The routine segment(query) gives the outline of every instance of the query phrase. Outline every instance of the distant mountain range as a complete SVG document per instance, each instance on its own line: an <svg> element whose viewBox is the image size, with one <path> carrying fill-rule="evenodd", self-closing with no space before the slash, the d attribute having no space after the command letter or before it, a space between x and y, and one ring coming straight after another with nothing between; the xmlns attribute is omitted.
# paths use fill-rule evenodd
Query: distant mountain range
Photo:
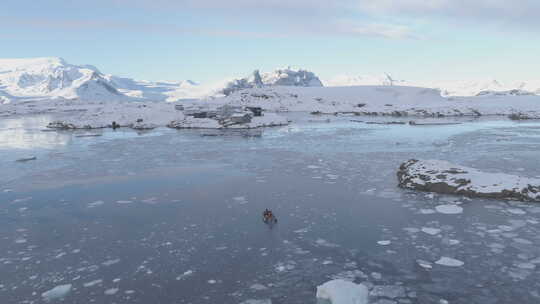
<svg viewBox="0 0 540 304"><path fill-rule="evenodd" d="M73 65L60 58L54 57L15 59L0 59L0 104L18 100L37 100L54 99L100 101L122 100L149 101L174 101L228 95L240 89L276 86L317 87L326 86L361 86L366 85L389 86L412 86L439 89L443 96L511 95L540 95L540 81L527 81L504 83L495 80L479 81L414 82L395 79L387 74L371 76L340 76L323 82L313 72L288 68L262 73L257 70L246 77L223 81L216 84L202 85L190 80L167 82L140 81L101 73L96 67L89 65Z"/></svg>

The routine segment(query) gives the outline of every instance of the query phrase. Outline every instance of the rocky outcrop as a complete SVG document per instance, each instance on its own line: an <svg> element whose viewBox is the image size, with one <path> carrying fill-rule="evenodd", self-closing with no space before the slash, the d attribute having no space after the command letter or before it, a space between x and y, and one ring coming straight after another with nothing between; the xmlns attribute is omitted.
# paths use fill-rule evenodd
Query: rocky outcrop
<svg viewBox="0 0 540 304"><path fill-rule="evenodd" d="M314 87L322 87L323 85L319 78L312 72L300 69L298 70L288 69L279 69L272 72L264 73L260 73L257 69L249 76L244 78L231 80L221 91L222 94L227 96L233 93L233 92L245 89L278 86Z"/></svg>
<svg viewBox="0 0 540 304"><path fill-rule="evenodd" d="M445 161L435 160L420 160L412 159L403 163L399 168L397 175L400 187L409 189L447 194L465 195L471 197L479 197L516 200L525 201L540 201L540 179L535 179L500 173L489 173L480 171L476 169L455 165Z"/></svg>

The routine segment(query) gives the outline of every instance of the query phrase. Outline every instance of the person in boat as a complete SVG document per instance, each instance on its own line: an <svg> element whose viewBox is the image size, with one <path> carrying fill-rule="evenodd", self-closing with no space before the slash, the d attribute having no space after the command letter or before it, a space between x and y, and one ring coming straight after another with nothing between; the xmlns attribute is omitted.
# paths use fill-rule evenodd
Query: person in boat
<svg viewBox="0 0 540 304"><path fill-rule="evenodd" d="M263 213L263 219L265 222L274 221L275 221L275 218L273 214L269 209L265 209L265 211Z"/></svg>

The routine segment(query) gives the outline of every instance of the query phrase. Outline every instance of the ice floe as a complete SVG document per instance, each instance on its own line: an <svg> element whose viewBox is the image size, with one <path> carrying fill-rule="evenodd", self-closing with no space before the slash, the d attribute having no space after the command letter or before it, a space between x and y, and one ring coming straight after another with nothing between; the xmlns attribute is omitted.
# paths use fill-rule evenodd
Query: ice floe
<svg viewBox="0 0 540 304"><path fill-rule="evenodd" d="M356 284L352 282L339 279L329 281L317 287L316 298L326 300L333 304L367 304L369 295L368 289L365 285L361 284Z"/></svg>
<svg viewBox="0 0 540 304"><path fill-rule="evenodd" d="M117 288L111 288L104 291L105 296L106 295L114 295L120 290Z"/></svg>
<svg viewBox="0 0 540 304"><path fill-rule="evenodd" d="M422 227L421 231L427 234L432 235L436 235L440 233L441 231L441 229L428 227Z"/></svg>
<svg viewBox="0 0 540 304"><path fill-rule="evenodd" d="M463 212L463 208L461 207L460 206L447 204L448 205L440 205L435 207L435 209L438 213L447 214L459 214Z"/></svg>
<svg viewBox="0 0 540 304"><path fill-rule="evenodd" d="M59 285L47 291L42 293L41 295L44 301L48 302L54 300L60 299L66 297L64 296L68 295L72 288L72 284L67 284L63 285Z"/></svg>
<svg viewBox="0 0 540 304"><path fill-rule="evenodd" d="M447 257L442 257L434 263L444 266L453 267L459 267L464 265L464 262L461 261L453 258Z"/></svg>

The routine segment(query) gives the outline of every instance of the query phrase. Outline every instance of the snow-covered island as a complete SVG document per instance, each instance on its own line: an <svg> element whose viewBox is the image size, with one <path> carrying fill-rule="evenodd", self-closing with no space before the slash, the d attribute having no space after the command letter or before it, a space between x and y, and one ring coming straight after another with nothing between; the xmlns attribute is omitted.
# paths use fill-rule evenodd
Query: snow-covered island
<svg viewBox="0 0 540 304"><path fill-rule="evenodd" d="M419 160L411 159L400 166L397 175L400 187L409 189L447 194L454 194L467 196L528 201L540 201L540 179L528 178L519 176L500 173L491 173L485 172L472 168L456 165L445 161L437 160Z"/></svg>

